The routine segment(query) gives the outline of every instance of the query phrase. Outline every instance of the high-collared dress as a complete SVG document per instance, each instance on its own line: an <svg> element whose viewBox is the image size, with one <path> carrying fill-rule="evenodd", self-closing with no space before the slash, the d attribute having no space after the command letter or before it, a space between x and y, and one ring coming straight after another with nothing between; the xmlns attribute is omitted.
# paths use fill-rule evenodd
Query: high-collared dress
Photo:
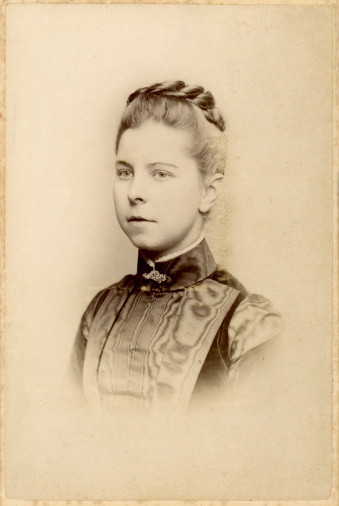
<svg viewBox="0 0 339 506"><path fill-rule="evenodd" d="M185 409L193 405L209 405L225 403L234 396L241 385L248 383L260 372L262 361L269 359L271 346L281 333L281 317L267 299L259 295L249 294L239 282L225 270L218 268L204 239L196 247L174 258L151 265L139 251L137 274L125 276L121 281L99 292L90 304L83 315L73 348L70 364L70 372L73 384L94 410L110 412L133 407L150 410L164 407Z"/></svg>

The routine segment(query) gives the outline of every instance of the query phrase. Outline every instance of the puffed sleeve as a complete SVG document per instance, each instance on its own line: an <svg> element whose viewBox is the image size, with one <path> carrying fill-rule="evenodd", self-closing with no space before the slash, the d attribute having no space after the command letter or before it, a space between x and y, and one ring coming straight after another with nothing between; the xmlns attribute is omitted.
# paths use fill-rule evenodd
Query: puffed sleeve
<svg viewBox="0 0 339 506"><path fill-rule="evenodd" d="M228 332L229 382L235 398L242 400L247 403L265 401L268 396L274 395L274 387L277 377L277 367L279 363L279 356L281 349L281 342L283 328L281 315L267 299L259 295L251 294L246 297L239 305L235 311L230 322Z"/></svg>

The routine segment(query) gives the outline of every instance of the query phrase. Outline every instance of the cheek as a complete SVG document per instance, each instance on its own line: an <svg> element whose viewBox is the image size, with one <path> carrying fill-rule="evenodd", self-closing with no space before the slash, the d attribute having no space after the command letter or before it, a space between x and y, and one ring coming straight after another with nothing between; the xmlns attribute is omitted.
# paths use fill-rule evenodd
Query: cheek
<svg viewBox="0 0 339 506"><path fill-rule="evenodd" d="M123 198L126 193L126 186L125 184L121 184L121 181L116 181L113 185L113 195L114 199L119 200L123 200Z"/></svg>
<svg viewBox="0 0 339 506"><path fill-rule="evenodd" d="M114 185L113 188L113 198L116 211L118 214L120 210L121 211L124 206L124 198L122 188L119 187L119 185Z"/></svg>
<svg viewBox="0 0 339 506"><path fill-rule="evenodd" d="M191 215L198 211L198 210L202 196L202 188L199 182L194 180L187 183L187 185L183 185L180 190L180 199L181 205L183 209L185 209L188 214ZM179 201L179 195L176 195L176 201Z"/></svg>
<svg viewBox="0 0 339 506"><path fill-rule="evenodd" d="M172 198L162 199L159 204L159 208L163 216L172 224L176 227L180 226L180 224L188 223L195 219L199 212L197 197L195 193L179 191L174 194Z"/></svg>

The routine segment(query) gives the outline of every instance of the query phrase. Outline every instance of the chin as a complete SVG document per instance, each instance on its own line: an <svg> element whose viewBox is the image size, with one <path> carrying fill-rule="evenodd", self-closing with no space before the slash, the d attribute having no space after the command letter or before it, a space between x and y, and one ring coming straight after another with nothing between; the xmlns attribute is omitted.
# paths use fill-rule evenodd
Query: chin
<svg viewBox="0 0 339 506"><path fill-rule="evenodd" d="M162 256L167 254L169 250L172 251L173 247L172 249L170 245L161 245L152 243L149 241L138 240L135 238L130 238L131 241L134 246L139 249L144 251L145 252L149 252L151 257L155 256L156 257Z"/></svg>
<svg viewBox="0 0 339 506"><path fill-rule="evenodd" d="M140 237L129 237L130 240L135 247L146 251L157 251L162 248L157 245L152 244L151 242L146 240Z"/></svg>

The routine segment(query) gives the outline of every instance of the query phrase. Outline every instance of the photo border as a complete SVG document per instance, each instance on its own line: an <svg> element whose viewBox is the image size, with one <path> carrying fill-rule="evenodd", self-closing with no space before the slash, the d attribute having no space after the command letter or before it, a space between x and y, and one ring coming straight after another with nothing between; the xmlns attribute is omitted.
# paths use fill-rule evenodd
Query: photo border
<svg viewBox="0 0 339 506"><path fill-rule="evenodd" d="M1 455L1 488L0 501L3 506L140 506L164 506L168 504L182 506L285 506L302 506L307 505L330 506L339 504L338 491L339 472L338 465L338 330L338 165L339 129L338 122L339 118L338 105L338 1L321 0L287 1L268 1L248 0L244 1L220 0L104 0L71 0L67 1L49 0L2 0L0 18L0 72L1 78L0 101L0 207L1 229L0 252L0 300L1 346L0 350L1 366ZM209 5L239 5L243 6L260 5L313 6L332 6L333 38L333 59L332 63L333 87L333 258L333 376L332 381L333 389L333 418L332 435L333 447L332 490L331 497L325 500L271 501L174 501L170 500L130 501L37 501L13 500L6 498L4 486L4 429L5 349L4 337L5 325L4 315L5 311L5 195L6 167L5 137L6 133L6 110L5 106L6 84L6 8L13 4L33 4L31 3L54 4L107 4L136 4Z"/></svg>

